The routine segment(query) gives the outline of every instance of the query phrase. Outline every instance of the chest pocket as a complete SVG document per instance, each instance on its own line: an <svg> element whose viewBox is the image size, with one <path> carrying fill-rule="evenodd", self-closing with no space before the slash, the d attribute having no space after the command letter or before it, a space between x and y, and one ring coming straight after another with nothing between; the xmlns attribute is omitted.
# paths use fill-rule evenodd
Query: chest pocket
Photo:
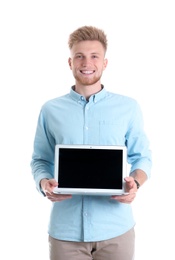
<svg viewBox="0 0 175 260"><path fill-rule="evenodd" d="M125 145L125 142L126 128L122 122L121 123L119 122L107 120L104 120L99 122L99 134L100 144L103 145Z"/></svg>

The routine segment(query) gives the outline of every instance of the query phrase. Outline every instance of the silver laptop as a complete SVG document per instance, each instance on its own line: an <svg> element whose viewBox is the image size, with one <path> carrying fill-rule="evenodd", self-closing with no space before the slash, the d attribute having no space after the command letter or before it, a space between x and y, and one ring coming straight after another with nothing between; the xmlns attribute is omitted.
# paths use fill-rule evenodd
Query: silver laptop
<svg viewBox="0 0 175 260"><path fill-rule="evenodd" d="M78 145L69 145L57 144L55 147L55 178L58 183L58 187L54 188L54 193L61 194L68 194L91 195L116 195L125 194L124 183L124 179L127 173L127 150L125 146L116 146Z"/></svg>

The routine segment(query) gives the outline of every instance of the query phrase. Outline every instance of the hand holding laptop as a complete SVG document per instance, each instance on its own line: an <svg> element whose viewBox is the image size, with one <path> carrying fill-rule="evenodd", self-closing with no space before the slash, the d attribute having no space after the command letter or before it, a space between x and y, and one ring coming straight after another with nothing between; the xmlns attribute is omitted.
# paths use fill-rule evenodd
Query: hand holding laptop
<svg viewBox="0 0 175 260"><path fill-rule="evenodd" d="M72 198L72 195L70 194L55 194L53 191L55 187L58 187L58 184L56 180L54 179L42 179L40 183L41 186L43 191L48 199L52 201L53 202L60 201Z"/></svg>
<svg viewBox="0 0 175 260"><path fill-rule="evenodd" d="M73 198L71 194L57 194L53 192L54 188L59 186L55 179L49 179L51 180L46 179L42 179L41 182L41 186L47 198L53 202L58 202L64 200ZM134 199L136 195L135 183L133 178L131 177L126 177L125 179L127 188L126 186L127 193L126 193L122 195L112 195L111 198L112 199L116 200L123 203L131 203Z"/></svg>
<svg viewBox="0 0 175 260"><path fill-rule="evenodd" d="M131 177L126 177L125 180L125 189L126 193L123 195L117 195L117 196L115 195L111 196L111 200L112 199L116 200L122 203L128 203L128 204L132 202L136 196L137 189L136 186L135 182L133 177L129 176Z"/></svg>

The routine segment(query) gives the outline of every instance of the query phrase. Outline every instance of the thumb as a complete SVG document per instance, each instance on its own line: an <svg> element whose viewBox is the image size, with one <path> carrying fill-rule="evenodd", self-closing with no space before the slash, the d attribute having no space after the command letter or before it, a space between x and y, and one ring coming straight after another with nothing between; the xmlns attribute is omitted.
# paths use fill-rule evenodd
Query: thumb
<svg viewBox="0 0 175 260"><path fill-rule="evenodd" d="M54 179L51 179L49 180L50 186L54 186L54 187L58 186L58 182Z"/></svg>
<svg viewBox="0 0 175 260"><path fill-rule="evenodd" d="M129 176L130 177L125 177L125 179L123 179L127 182L129 182L133 180L133 177Z"/></svg>

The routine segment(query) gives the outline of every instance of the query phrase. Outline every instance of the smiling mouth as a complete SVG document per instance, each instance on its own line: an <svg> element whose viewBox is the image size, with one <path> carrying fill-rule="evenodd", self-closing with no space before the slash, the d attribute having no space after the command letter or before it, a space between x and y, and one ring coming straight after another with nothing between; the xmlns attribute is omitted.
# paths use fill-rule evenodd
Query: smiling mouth
<svg viewBox="0 0 175 260"><path fill-rule="evenodd" d="M94 73L96 71L92 70L85 70L87 71L83 70L80 70L81 73L85 75L89 75Z"/></svg>

